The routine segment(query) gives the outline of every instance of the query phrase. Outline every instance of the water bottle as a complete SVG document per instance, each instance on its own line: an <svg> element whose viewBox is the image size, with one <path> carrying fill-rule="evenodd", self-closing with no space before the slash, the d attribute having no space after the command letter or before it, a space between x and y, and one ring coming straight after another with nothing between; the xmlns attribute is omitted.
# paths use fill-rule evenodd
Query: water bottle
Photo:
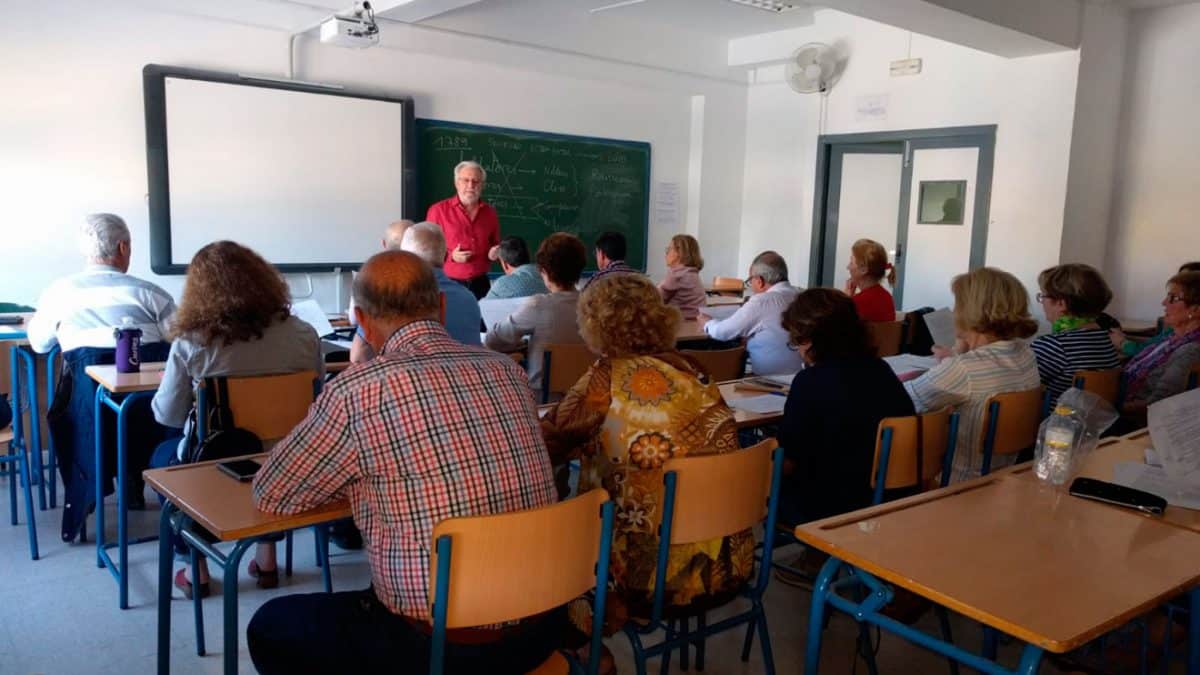
<svg viewBox="0 0 1200 675"><path fill-rule="evenodd" d="M114 336L116 343L115 365L118 373L135 373L140 371L139 353L142 330L134 326L130 317L123 317L121 326L114 329Z"/></svg>
<svg viewBox="0 0 1200 675"><path fill-rule="evenodd" d="M1059 405L1041 427L1035 450L1035 473L1039 479L1057 486L1065 483L1070 476L1071 466L1071 459L1083 434L1083 424L1071 407Z"/></svg>

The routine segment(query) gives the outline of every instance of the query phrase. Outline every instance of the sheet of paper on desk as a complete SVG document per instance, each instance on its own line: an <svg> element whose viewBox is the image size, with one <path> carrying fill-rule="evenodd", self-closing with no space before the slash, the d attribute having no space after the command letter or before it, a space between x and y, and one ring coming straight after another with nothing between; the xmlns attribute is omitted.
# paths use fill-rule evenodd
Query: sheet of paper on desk
<svg viewBox="0 0 1200 675"><path fill-rule="evenodd" d="M903 354L894 356L884 357L884 359L897 375L912 372L922 372L930 369L937 365L937 358L930 356L921 356L910 354Z"/></svg>
<svg viewBox="0 0 1200 675"><path fill-rule="evenodd" d="M766 394L764 395L739 398L728 403L731 407L752 413L761 414L779 413L783 411L787 399L785 396L773 394Z"/></svg>
<svg viewBox="0 0 1200 675"><path fill-rule="evenodd" d="M1166 473L1173 478L1191 480L1200 484L1200 388L1153 403L1148 407L1148 426L1153 445Z"/></svg>
<svg viewBox="0 0 1200 675"><path fill-rule="evenodd" d="M788 374L783 374L759 376L761 378L782 386L790 388L797 374L798 373L792 373Z"/></svg>
<svg viewBox="0 0 1200 675"><path fill-rule="evenodd" d="M934 344L949 347L953 346L956 341L956 332L953 313L949 308L944 308L922 315L929 331Z"/></svg>
<svg viewBox="0 0 1200 675"><path fill-rule="evenodd" d="M490 330L493 326L506 318L520 307L528 298L522 297L520 298L492 299L480 300L479 305L484 325Z"/></svg>
<svg viewBox="0 0 1200 675"><path fill-rule="evenodd" d="M1115 465L1113 471L1113 483L1151 493L1163 498L1171 505L1200 511L1200 482L1176 479L1169 476L1162 467L1151 466L1134 462L1123 462Z"/></svg>
<svg viewBox="0 0 1200 675"><path fill-rule="evenodd" d="M315 300L302 300L301 301L293 302L291 308L291 314L312 326L315 330L318 336L324 336L333 333L333 328L325 313Z"/></svg>
<svg viewBox="0 0 1200 675"><path fill-rule="evenodd" d="M714 319L725 319L730 317L740 309L740 305L718 305L714 306L710 305L701 310L702 313Z"/></svg>

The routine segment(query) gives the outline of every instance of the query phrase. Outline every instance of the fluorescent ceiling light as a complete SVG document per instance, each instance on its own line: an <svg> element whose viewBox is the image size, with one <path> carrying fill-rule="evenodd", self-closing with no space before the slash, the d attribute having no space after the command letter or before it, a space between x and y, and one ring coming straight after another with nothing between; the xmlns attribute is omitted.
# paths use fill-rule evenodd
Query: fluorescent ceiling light
<svg viewBox="0 0 1200 675"><path fill-rule="evenodd" d="M775 13L780 13L792 10L798 9L803 5L796 3L779 0L726 0L733 3Z"/></svg>
<svg viewBox="0 0 1200 675"><path fill-rule="evenodd" d="M621 0L621 1L590 9L589 12L593 13L597 13L635 4L640 4L646 0Z"/></svg>

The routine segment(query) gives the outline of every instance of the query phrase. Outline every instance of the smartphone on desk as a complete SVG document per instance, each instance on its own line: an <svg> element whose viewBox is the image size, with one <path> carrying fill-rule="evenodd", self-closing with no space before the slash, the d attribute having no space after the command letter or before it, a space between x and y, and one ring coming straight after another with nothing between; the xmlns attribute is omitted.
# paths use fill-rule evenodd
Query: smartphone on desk
<svg viewBox="0 0 1200 675"><path fill-rule="evenodd" d="M261 466L257 461L245 459L222 462L217 465L219 470L228 475L241 482L246 482L252 480Z"/></svg>
<svg viewBox="0 0 1200 675"><path fill-rule="evenodd" d="M1148 514L1161 515L1167 507L1167 501L1158 495L1116 484L1084 477L1075 479L1070 486L1069 493L1074 496L1138 510Z"/></svg>

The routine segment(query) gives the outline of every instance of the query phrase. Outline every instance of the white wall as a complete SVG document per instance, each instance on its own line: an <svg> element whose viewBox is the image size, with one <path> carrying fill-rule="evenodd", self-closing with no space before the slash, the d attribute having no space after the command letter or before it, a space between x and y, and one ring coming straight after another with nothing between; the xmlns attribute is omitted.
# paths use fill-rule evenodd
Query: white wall
<svg viewBox="0 0 1200 675"><path fill-rule="evenodd" d="M1118 129L1121 115L1122 87L1127 58L1128 12L1116 6L1089 3L1084 6L1080 60L1060 261L1088 263L1102 270L1105 265L1114 198L1112 192L1116 171Z"/></svg>
<svg viewBox="0 0 1200 675"><path fill-rule="evenodd" d="M924 58L924 72L916 77L890 78L889 61L906 57L911 33L830 10L818 11L814 27L731 41L730 61L750 64L783 58L799 45L813 40L829 43L850 56L844 75L829 95L825 134L989 124L998 125L986 263L1014 272L1035 293L1037 272L1058 262L1079 55L1073 51L1010 60L920 35L912 35L912 56ZM779 80L781 67L766 65L757 69L758 84L751 84L748 100L742 244L738 257L743 268L762 249L774 248L787 258L793 280L806 284L808 275L820 96L795 94ZM888 96L887 120L858 121L855 104L859 96L881 94Z"/></svg>
<svg viewBox="0 0 1200 675"><path fill-rule="evenodd" d="M1194 74L1200 60L1200 4L1187 5L1133 12L1130 23L1129 58L1123 98L1125 103L1112 229L1106 267L1115 295L1113 314L1124 317L1150 319L1161 315L1165 282L1182 263L1200 259L1200 136L1197 132L1197 111L1200 107L1200 82Z"/></svg>
<svg viewBox="0 0 1200 675"><path fill-rule="evenodd" d="M46 283L79 267L73 232L84 213L103 210L124 215L135 237L132 273L151 279L178 295L182 277L156 278L149 270L141 67L150 62L236 72L283 75L288 61L284 33L190 16L162 13L127 3L68 1L7 7L0 29L0 80L5 94L0 123L0 198L5 206L3 300L33 303ZM698 221L699 237L711 270L731 269L736 259L745 123L745 87L737 85L389 24L385 26L383 48L360 51L324 47L302 39L297 77L413 95L418 116L651 142L653 149L652 181L676 181L687 189L694 94L704 96L703 150ZM680 223L650 229L650 273L662 274L661 248L689 221L688 194L681 194ZM331 311L335 299L331 277L315 278L316 297ZM53 40L41 32L19 29L31 25L55 26ZM292 280L296 292L308 290L302 278Z"/></svg>

